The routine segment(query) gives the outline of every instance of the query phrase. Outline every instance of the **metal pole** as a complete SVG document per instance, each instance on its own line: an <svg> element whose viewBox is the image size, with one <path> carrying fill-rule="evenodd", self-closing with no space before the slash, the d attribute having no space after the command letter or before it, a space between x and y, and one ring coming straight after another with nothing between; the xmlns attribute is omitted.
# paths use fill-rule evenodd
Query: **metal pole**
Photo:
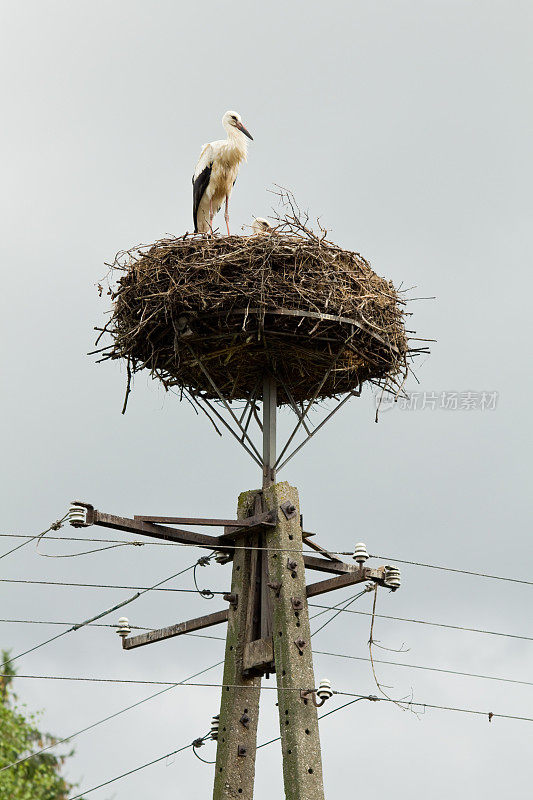
<svg viewBox="0 0 533 800"><path fill-rule="evenodd" d="M276 380L271 376L265 373L263 381L263 490L274 484L275 480L276 446L276 423L277 401L277 385Z"/></svg>

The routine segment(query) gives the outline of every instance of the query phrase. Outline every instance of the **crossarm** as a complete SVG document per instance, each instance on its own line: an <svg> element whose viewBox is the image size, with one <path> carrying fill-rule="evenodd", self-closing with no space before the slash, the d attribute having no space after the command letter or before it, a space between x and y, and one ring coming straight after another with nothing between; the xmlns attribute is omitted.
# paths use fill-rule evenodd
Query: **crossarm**
<svg viewBox="0 0 533 800"><path fill-rule="evenodd" d="M131 649L198 630L216 625L228 621L228 608L214 613L183 622L169 627L152 631L132 637L128 637L123 640L123 648L127 650Z"/></svg>
<svg viewBox="0 0 533 800"><path fill-rule="evenodd" d="M307 597L311 597L332 591L369 580L373 580L383 586L385 578L385 571L383 567L375 569L368 568L358 569L357 571L345 574L308 585L306 589Z"/></svg>
<svg viewBox="0 0 533 800"><path fill-rule="evenodd" d="M179 543L189 544L212 549L219 547L221 543L219 537L158 525L142 520L125 518L105 513L94 509L92 523L103 527L115 529Z"/></svg>

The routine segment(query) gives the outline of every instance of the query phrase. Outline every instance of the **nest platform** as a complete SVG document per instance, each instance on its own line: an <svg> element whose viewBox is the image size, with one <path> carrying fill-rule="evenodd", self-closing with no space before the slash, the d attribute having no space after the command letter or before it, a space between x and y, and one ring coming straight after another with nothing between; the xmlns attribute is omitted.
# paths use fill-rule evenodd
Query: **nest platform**
<svg viewBox="0 0 533 800"><path fill-rule="evenodd" d="M120 253L112 266L119 278L112 291L113 311L104 331L112 338L101 359L125 359L128 366L128 389L132 374L146 369L168 389L175 388L195 398L231 401L261 397L263 375L270 374L278 380L278 405L318 400L357 392L365 381L396 391L409 351L403 318L405 303L391 282L377 275L361 255L341 248L305 228L290 226L269 235L214 237L186 234Z"/></svg>

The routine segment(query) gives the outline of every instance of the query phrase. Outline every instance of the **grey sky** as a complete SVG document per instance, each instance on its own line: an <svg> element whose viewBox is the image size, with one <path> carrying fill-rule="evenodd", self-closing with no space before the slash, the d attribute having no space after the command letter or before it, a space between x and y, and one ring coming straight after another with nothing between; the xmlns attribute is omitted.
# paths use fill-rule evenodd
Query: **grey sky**
<svg viewBox="0 0 533 800"><path fill-rule="evenodd" d="M206 420L139 375L126 417L120 417L125 370L86 357L108 304L94 289L116 250L191 228L191 176L202 143L223 136L220 119L226 108L237 109L254 137L230 206L232 231L269 212L271 184L288 185L340 244L365 254L378 273L437 301L412 303L413 329L439 341L419 368L420 391L498 391L496 411L388 411L375 426L371 391L349 405L280 476L298 486L306 523L332 549L349 549L362 538L371 552L531 579L528 490L530 377L531 61L532 5L525 2L454 2L252 3L94 2L2 2L1 9L3 92L1 213L3 277L3 532L36 533L62 514L70 498L81 497L110 512L233 515L239 491L259 484L257 470L227 437L219 441ZM433 711L419 719L392 706L360 703L324 721L321 730L327 796L338 797L356 777L374 797L386 797L393 781L396 797L529 797L531 724ZM85 789L186 743L205 732L219 704L219 689L179 688L80 737L67 774ZM223 642L183 638L125 654L108 628L81 630L19 661L20 673L178 680L222 658ZM531 587L404 567L401 591L378 598L383 613L529 635ZM386 647L409 646L409 654L381 653L387 659L529 680L532 643L380 620L376 635ZM2 561L2 577L148 585L190 563L198 554L174 547L123 548L74 559L43 559L30 546ZM531 687L382 666L379 674L394 694L434 703L533 717ZM63 736L150 693L150 687L21 681L16 690L31 709L44 707L44 726ZM2 618L78 621L124 598L128 592L1 584ZM199 800L210 796L212 769L185 753L94 794L95 798L142 800L153 795ZM219 607L189 594L146 594L127 614L135 625L162 626ZM366 656L368 618L344 614L316 638L316 648ZM368 663L315 656L315 671L341 689L375 692ZM257 759L256 800L282 796L280 747L271 744ZM4 624L0 643L18 652L59 630L45 626ZM260 741L276 735L275 692L264 692ZM226 587L230 568L209 567L200 576L210 588ZM74 547L56 542L43 545L44 553L76 552ZM2 552L18 540L2 539ZM356 607L369 610L367 596Z"/></svg>

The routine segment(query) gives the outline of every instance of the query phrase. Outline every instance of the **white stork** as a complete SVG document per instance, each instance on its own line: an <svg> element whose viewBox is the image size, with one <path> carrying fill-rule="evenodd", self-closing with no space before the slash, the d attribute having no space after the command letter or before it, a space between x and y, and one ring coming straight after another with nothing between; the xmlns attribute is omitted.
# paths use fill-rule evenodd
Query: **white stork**
<svg viewBox="0 0 533 800"><path fill-rule="evenodd" d="M229 199L237 177L240 163L247 159L247 145L245 137L253 138L243 125L239 114L233 111L227 111L222 118L222 124L227 132L227 139L212 142L203 146L193 177L193 217L195 232L213 232L212 224L214 215L219 211L225 198L225 219L229 236Z"/></svg>
<svg viewBox="0 0 533 800"><path fill-rule="evenodd" d="M267 219L259 217L254 219L252 226L252 230L253 234L265 234L272 233L273 229Z"/></svg>

